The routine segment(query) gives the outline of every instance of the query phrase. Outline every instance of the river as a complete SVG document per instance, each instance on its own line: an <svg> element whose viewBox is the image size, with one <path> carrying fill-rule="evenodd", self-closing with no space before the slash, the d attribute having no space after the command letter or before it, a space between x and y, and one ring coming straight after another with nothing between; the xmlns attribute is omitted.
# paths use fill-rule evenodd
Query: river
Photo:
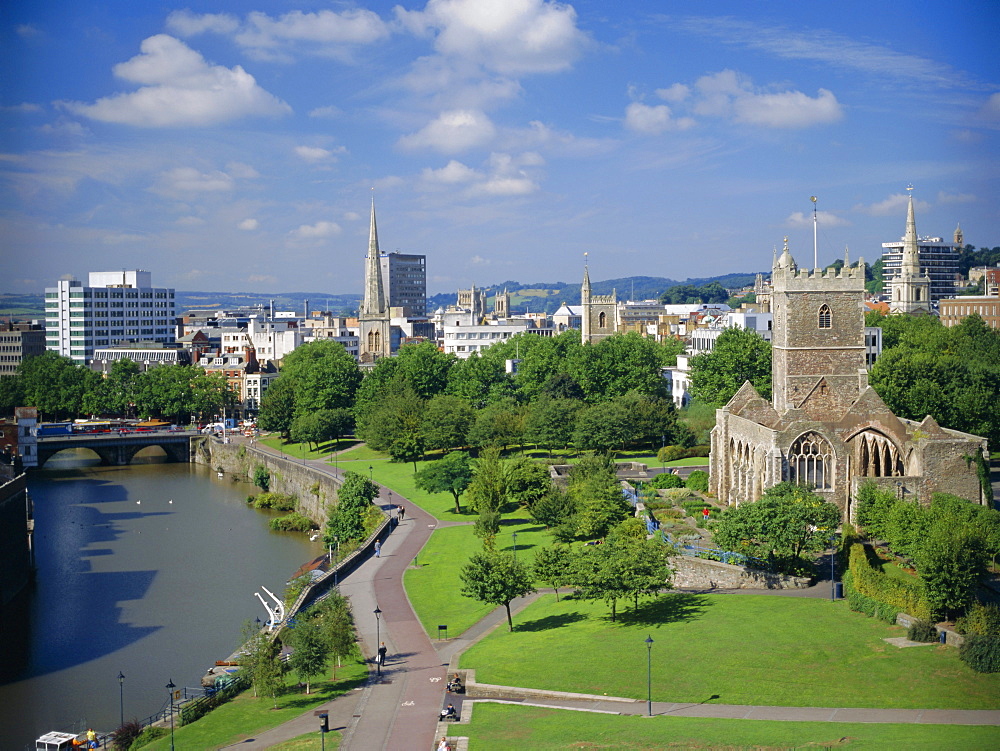
<svg viewBox="0 0 1000 751"><path fill-rule="evenodd" d="M118 727L122 697L125 718L144 718L167 706L167 683L195 687L215 660L225 659L239 643L242 625L266 613L254 594L263 585L280 597L286 583L300 565L323 551L301 534L272 533L266 525L271 514L249 508L244 499L256 489L248 484L218 477L203 465L166 463L162 458L139 455L130 467L101 467L88 451L57 454L42 470L29 475L29 489L35 508L37 582L25 607L4 617L0 655L0 749L33 748L33 740L45 731L94 728L104 733ZM119 671L126 677L120 687Z"/></svg>

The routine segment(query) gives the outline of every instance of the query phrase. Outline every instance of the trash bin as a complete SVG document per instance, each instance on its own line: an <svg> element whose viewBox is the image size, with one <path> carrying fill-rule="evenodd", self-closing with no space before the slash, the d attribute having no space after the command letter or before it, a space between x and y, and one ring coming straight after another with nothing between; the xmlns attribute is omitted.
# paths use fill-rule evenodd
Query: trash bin
<svg viewBox="0 0 1000 751"><path fill-rule="evenodd" d="M843 582L835 582L834 589L835 599L843 599Z"/></svg>
<svg viewBox="0 0 1000 751"><path fill-rule="evenodd" d="M947 632L943 630L939 630L939 643L943 645L947 644Z"/></svg>

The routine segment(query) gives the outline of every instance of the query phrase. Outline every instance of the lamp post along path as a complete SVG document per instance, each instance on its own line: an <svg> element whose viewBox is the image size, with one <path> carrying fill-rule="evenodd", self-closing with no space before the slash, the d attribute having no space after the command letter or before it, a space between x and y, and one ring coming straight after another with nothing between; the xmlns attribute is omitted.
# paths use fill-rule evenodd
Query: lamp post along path
<svg viewBox="0 0 1000 751"><path fill-rule="evenodd" d="M652 717L651 696L651 650L653 642L650 635L645 641L647 648L647 706L648 716Z"/></svg>

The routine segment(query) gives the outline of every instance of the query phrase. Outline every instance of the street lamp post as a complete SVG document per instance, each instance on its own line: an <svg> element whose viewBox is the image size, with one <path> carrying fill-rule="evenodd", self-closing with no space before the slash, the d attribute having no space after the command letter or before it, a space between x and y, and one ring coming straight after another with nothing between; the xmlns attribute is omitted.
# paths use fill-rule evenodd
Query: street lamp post
<svg viewBox="0 0 1000 751"><path fill-rule="evenodd" d="M373 482L373 467L371 464L369 467L370 479L370 481Z"/></svg>
<svg viewBox="0 0 1000 751"><path fill-rule="evenodd" d="M831 563L831 601L836 601L835 572L835 564L836 550L835 545L836 537L836 533L831 533L830 541L831 549L830 557Z"/></svg>
<svg viewBox="0 0 1000 751"><path fill-rule="evenodd" d="M382 611L376 606L373 612L376 618L377 635L376 640L376 658L377 674L380 678L381 672L381 664L378 649L380 642L380 616Z"/></svg>
<svg viewBox="0 0 1000 751"><path fill-rule="evenodd" d="M174 690L176 687L171 678L166 687L168 690L168 696L170 704L170 717L171 739L171 751L174 751L174 707L173 702Z"/></svg>
<svg viewBox="0 0 1000 751"><path fill-rule="evenodd" d="M125 677L121 671L120 671L118 675L118 679L120 687L120 727L124 725L123 698L123 683Z"/></svg>
<svg viewBox="0 0 1000 751"><path fill-rule="evenodd" d="M516 532L512 532L513 546L513 557L516 562L517 547L516 546L517 533Z"/></svg>
<svg viewBox="0 0 1000 751"><path fill-rule="evenodd" d="M648 716L652 717L651 694L651 650L653 642L650 635L645 641L647 648L647 706Z"/></svg>

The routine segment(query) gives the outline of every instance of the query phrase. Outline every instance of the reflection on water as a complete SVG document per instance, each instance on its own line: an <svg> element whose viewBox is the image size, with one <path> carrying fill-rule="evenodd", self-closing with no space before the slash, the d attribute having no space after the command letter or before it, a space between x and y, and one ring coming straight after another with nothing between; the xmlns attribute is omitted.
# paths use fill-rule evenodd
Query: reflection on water
<svg viewBox="0 0 1000 751"><path fill-rule="evenodd" d="M319 553L303 536L268 532L266 514L248 508L245 499L254 487L217 476L204 467L141 458L130 467L101 467L84 451L58 454L39 472L29 475L29 488L35 505L37 584L23 607L3 620L0 668L0 735L3 748L20 749L45 731L90 724L103 732L116 728L119 720L119 670L126 676L122 692L125 718L151 715L166 704L166 682L195 687L205 670L236 647L243 622L264 614L253 593L263 585L278 593L300 564Z"/></svg>

